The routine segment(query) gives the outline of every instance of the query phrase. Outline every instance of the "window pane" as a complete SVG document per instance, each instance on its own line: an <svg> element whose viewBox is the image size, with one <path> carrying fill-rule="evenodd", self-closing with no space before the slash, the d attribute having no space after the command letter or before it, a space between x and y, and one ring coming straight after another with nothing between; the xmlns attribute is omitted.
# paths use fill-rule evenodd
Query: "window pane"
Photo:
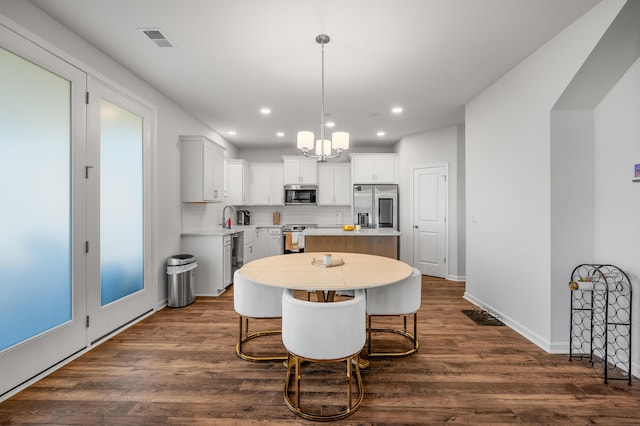
<svg viewBox="0 0 640 426"><path fill-rule="evenodd" d="M70 320L72 315L71 236L70 152L71 142L71 83L55 74L0 48L0 322L2 329L0 333L0 350L6 348Z"/></svg>
<svg viewBox="0 0 640 426"><path fill-rule="evenodd" d="M101 103L100 150L101 185L100 202L101 250L101 302L103 306L127 295L143 289L143 122L142 118L118 106L103 99Z"/></svg>

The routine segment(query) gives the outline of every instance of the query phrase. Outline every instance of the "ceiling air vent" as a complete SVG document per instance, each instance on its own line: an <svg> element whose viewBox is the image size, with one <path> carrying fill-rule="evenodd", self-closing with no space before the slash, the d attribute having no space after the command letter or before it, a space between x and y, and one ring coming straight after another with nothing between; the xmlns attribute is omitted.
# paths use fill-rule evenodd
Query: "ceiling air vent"
<svg viewBox="0 0 640 426"><path fill-rule="evenodd" d="M139 30L143 33L152 41L159 47L173 47L175 46L162 31L161 29L157 28L140 28Z"/></svg>

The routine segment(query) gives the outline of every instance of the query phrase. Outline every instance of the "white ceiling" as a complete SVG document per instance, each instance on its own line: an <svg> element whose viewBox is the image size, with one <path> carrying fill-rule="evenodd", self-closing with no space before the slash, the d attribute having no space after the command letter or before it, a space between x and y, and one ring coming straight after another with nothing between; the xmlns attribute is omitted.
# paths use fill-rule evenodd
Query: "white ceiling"
<svg viewBox="0 0 640 426"><path fill-rule="evenodd" d="M318 136L320 127L321 47L314 41L318 34L327 33L332 39L325 49L325 118L336 123L335 129L351 132L351 144L392 143L404 136L464 122L464 104L596 4L598 0L189 0L31 0L35 4L67 27L164 93L238 147L292 145L298 130L314 130ZM138 28L160 28L176 44L176 48L157 48ZM401 106L405 111L398 116L389 112L393 106ZM261 107L269 107L273 112L267 117L258 113ZM286 132L283 139L274 135L279 131ZM375 135L381 130L387 133L383 138ZM233 128L235 137L226 133Z"/></svg>

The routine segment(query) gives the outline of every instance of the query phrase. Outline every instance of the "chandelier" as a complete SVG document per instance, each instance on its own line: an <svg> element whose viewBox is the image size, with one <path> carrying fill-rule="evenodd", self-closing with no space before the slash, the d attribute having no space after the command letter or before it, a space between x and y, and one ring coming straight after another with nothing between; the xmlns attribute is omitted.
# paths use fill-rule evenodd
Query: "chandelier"
<svg viewBox="0 0 640 426"><path fill-rule="evenodd" d="M301 131L297 133L297 148L302 150L305 157L316 158L320 162L325 162L329 159L337 158L341 156L344 150L349 148L349 132L333 132L330 140L325 139L325 132L324 92L324 47L330 40L329 36L325 34L321 34L316 37L316 42L322 46L322 77L321 116L320 139L316 140L313 131ZM308 152L314 148L315 141L315 155ZM333 148L336 154L331 154Z"/></svg>

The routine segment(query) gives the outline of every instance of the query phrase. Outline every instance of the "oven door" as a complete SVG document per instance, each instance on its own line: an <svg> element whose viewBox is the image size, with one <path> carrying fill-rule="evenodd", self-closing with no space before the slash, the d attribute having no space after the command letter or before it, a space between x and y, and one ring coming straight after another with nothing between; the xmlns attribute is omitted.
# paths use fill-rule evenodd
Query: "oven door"
<svg viewBox="0 0 640 426"><path fill-rule="evenodd" d="M300 253L304 252L304 237L301 231L284 231L283 234L283 242L284 246L283 250L283 254Z"/></svg>

